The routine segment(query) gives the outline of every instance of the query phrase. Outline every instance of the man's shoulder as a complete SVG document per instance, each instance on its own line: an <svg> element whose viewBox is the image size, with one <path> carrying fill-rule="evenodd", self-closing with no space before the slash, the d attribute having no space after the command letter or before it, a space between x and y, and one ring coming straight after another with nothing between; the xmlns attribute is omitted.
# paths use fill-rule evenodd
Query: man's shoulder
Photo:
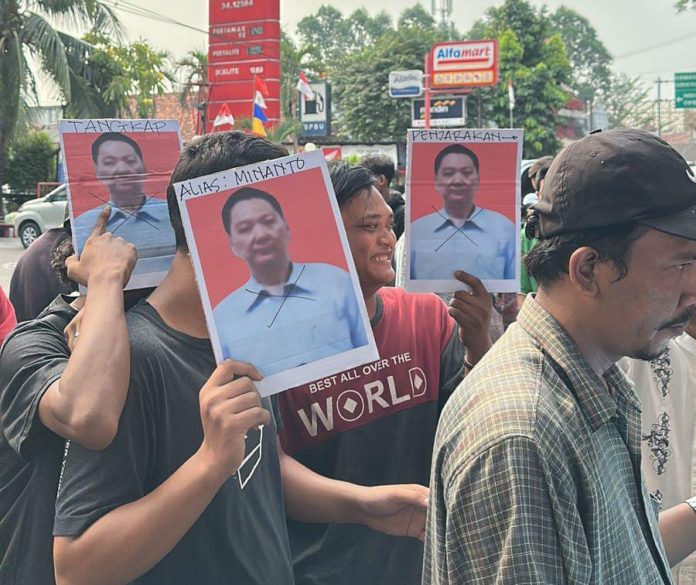
<svg viewBox="0 0 696 585"><path fill-rule="evenodd" d="M0 351L0 355L4 356L17 345L25 345L38 337L48 337L58 340L67 347L63 330L78 313L63 296L58 296L35 319L21 323L15 327L6 339Z"/></svg>
<svg viewBox="0 0 696 585"><path fill-rule="evenodd" d="M513 222L506 216L496 211L481 207L479 212L481 215L489 225L497 229L501 229L502 228L514 230L515 226Z"/></svg>
<svg viewBox="0 0 696 585"><path fill-rule="evenodd" d="M578 414L568 409L562 380L550 372L550 365L541 347L517 325L513 324L504 335L459 385L445 407L441 417L438 444L447 448L456 448L458 463L470 462L495 445L515 437L522 437L537 443L549 446L553 441L548 438L557 436L559 442L566 431L568 419Z"/></svg>
<svg viewBox="0 0 696 585"><path fill-rule="evenodd" d="M351 278L348 271L332 264L318 262L314 263L304 263L303 265L307 271L315 277L336 279L343 280Z"/></svg>
<svg viewBox="0 0 696 585"><path fill-rule="evenodd" d="M227 313L231 311L234 313L243 309L246 310L253 299L251 295L256 294L248 289L246 283L228 294L213 308L213 312L216 317Z"/></svg>
<svg viewBox="0 0 696 585"><path fill-rule="evenodd" d="M443 221L443 218L438 211L423 216L417 219L412 222L412 229L428 229L432 228L433 223L438 220Z"/></svg>
<svg viewBox="0 0 696 585"><path fill-rule="evenodd" d="M433 293L423 293L409 292L399 287L385 287L380 288L379 293L386 311L415 312L420 314L424 313L435 314L447 314L447 306L440 297Z"/></svg>

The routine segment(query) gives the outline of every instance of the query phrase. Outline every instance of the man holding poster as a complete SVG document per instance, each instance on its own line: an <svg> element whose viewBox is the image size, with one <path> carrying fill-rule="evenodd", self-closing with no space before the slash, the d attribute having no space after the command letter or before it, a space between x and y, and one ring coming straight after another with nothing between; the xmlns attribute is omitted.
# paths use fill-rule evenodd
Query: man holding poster
<svg viewBox="0 0 696 585"><path fill-rule="evenodd" d="M442 148L434 158L434 190L442 196L442 207L412 222L410 233L411 248L410 263L410 279L427 280L452 280L454 269L461 269L472 274L485 281L514 279L516 275L516 231L514 223L503 214L477 205L477 200L481 181L479 157L470 147L455 143ZM412 189L418 191L417 183ZM513 202L515 196L511 190Z"/></svg>
<svg viewBox="0 0 696 585"><path fill-rule="evenodd" d="M267 376L365 345L368 341L348 272L327 263L293 263L289 256L290 230L278 200L271 193L251 187L243 187L229 196L222 209L222 220L232 252L246 262L251 272L251 278L241 287L231 293L215 307L214 314L224 354L255 363L260 372ZM268 341L269 331L273 333L273 344Z"/></svg>

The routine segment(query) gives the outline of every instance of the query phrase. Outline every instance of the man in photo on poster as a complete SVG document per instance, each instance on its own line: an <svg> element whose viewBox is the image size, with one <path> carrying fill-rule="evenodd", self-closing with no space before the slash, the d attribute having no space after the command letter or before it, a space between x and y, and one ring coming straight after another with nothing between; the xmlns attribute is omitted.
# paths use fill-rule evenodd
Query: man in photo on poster
<svg viewBox="0 0 696 585"><path fill-rule="evenodd" d="M111 205L112 211L105 229L136 245L139 259L138 272L167 272L175 251L174 233L171 228L166 200L154 197L146 193L148 174L141 147L133 138L118 132L108 132L99 135L92 144L91 153L97 179L105 186L109 194L109 200L104 200L95 193L89 192L104 204ZM81 250L103 206L100 205L77 216L74 222L78 249Z"/></svg>
<svg viewBox="0 0 696 585"><path fill-rule="evenodd" d="M297 262L290 258L289 247L291 230L278 199L268 192L252 187L243 187L229 196L222 209L222 221L232 253L248 264L251 276L247 282L224 298L213 311L223 356L254 363L265 377L366 345L368 340L352 282L348 272L336 266L320 262Z"/></svg>
<svg viewBox="0 0 696 585"><path fill-rule="evenodd" d="M476 205L480 184L480 171L479 158L473 150L461 144L449 144L437 154L434 161L434 188L443 198L443 207L412 222L410 233L410 274L412 279L429 280L451 280L455 269L461 269L483 280L503 280L516 278L516 230L513 222L500 213Z"/></svg>

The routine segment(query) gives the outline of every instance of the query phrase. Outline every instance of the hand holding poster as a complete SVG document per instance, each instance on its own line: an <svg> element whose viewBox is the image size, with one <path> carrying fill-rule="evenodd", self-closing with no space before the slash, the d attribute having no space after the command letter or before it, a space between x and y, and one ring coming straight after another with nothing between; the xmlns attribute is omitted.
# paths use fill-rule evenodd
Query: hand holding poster
<svg viewBox="0 0 696 585"><path fill-rule="evenodd" d="M256 386L262 395L269 395L377 359L378 355L344 229L322 152L317 151L237 168L174 184L217 363L229 358L252 363L266 377Z"/></svg>
<svg viewBox="0 0 696 585"><path fill-rule="evenodd" d="M408 130L407 204L406 208L407 276L405 287L412 291L450 292L462 289L462 283L453 276L454 270L463 270L481 279L489 292L516 292L519 284L520 248L519 196L522 131L502 129L452 129L448 130Z"/></svg>
<svg viewBox="0 0 696 585"><path fill-rule="evenodd" d="M107 204L111 206L111 214L105 230L134 244L138 253L138 262L125 289L132 289L156 286L168 271L175 252L174 233L170 224L166 196L169 179L181 149L181 140L178 123L171 120L129 120L96 119L92 120L60 120L59 125L62 148L64 152L73 243L77 255L81 253L102 208Z"/></svg>

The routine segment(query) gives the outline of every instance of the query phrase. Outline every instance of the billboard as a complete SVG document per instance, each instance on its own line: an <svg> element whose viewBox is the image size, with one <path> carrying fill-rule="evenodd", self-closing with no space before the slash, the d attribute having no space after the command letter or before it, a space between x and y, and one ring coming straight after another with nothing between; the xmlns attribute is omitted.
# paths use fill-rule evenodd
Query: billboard
<svg viewBox="0 0 696 585"><path fill-rule="evenodd" d="M498 67L498 48L496 40L481 40L477 41L454 41L435 44L432 48L430 56L432 65L431 87L435 89L444 88L462 88L486 86L497 84L499 80Z"/></svg>
<svg viewBox="0 0 696 585"><path fill-rule="evenodd" d="M266 106L265 113L271 125L280 118L280 0L209 0L209 37L208 66L209 92L206 131L210 132L216 115L224 103L228 103L231 114L235 117L250 117L253 110L254 99L258 88L257 81L263 81L261 85L267 89L263 96Z"/></svg>
<svg viewBox="0 0 696 585"><path fill-rule="evenodd" d="M306 100L304 97L300 98L300 110L303 136L326 136L331 134L331 96L330 85L324 81L322 82L313 82L311 85L314 92L315 100Z"/></svg>
<svg viewBox="0 0 696 585"><path fill-rule="evenodd" d="M466 98L463 96L452 96L450 97L440 97L430 98L430 125L433 127L462 126L466 124ZM425 127L425 99L414 99L412 102L412 126L415 128Z"/></svg>

